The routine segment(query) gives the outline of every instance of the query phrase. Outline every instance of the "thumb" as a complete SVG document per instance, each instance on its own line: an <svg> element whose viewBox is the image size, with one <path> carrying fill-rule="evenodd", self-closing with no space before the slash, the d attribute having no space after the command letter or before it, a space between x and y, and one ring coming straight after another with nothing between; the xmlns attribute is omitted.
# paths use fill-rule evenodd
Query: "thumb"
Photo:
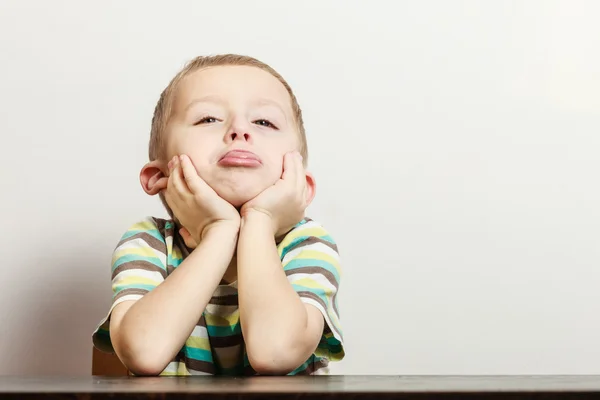
<svg viewBox="0 0 600 400"><path fill-rule="evenodd" d="M193 249L197 247L197 243L195 241L192 237L188 230L184 227L179 230L179 232L187 247Z"/></svg>

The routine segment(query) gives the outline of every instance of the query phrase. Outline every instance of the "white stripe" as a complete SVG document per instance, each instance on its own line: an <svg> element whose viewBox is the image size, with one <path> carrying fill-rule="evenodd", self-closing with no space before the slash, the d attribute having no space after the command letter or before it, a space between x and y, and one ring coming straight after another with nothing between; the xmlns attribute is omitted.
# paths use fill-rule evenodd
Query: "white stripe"
<svg viewBox="0 0 600 400"><path fill-rule="evenodd" d="M136 239L129 240L118 247L115 251L115 253L123 250L132 249L146 248L152 250L155 255L161 262L163 267L165 267L167 258L165 254L161 251L157 250L151 246L144 240L141 238L134 238Z"/></svg>
<svg viewBox="0 0 600 400"><path fill-rule="evenodd" d="M136 301L143 297L143 295L139 294L130 294L123 296L116 300L112 306L111 307L111 312L115 307L115 306L123 302L128 301Z"/></svg>
<svg viewBox="0 0 600 400"><path fill-rule="evenodd" d="M197 325L198 326L195 326L191 334L190 333L190 337L204 338L208 338L207 328L206 327Z"/></svg>
<svg viewBox="0 0 600 400"><path fill-rule="evenodd" d="M319 273L303 273L299 272L287 276L289 282L292 283L302 279L308 279L317 283L319 287L317 289L324 289L328 294L332 295L336 293L337 289L323 274ZM309 289L313 289L310 286Z"/></svg>
<svg viewBox="0 0 600 400"><path fill-rule="evenodd" d="M165 368L162 372L163 373L167 372L170 373L177 373L178 369L178 362L170 362Z"/></svg>
<svg viewBox="0 0 600 400"><path fill-rule="evenodd" d="M290 261L294 258L298 256L302 251L309 250L319 252L327 255L339 262L340 257L338 253L330 247L325 244L320 242L316 242L308 245L304 245L300 247L294 249L286 254L282 262L284 266Z"/></svg>
<svg viewBox="0 0 600 400"><path fill-rule="evenodd" d="M118 284L120 281L130 277L139 278L143 278L151 280L158 284L164 281L164 279L161 273L156 271L149 271L142 269L126 269L117 274L112 281L112 285Z"/></svg>
<svg viewBox="0 0 600 400"><path fill-rule="evenodd" d="M192 375L213 375L211 374L206 372L198 371L193 369L187 368L189 373Z"/></svg>

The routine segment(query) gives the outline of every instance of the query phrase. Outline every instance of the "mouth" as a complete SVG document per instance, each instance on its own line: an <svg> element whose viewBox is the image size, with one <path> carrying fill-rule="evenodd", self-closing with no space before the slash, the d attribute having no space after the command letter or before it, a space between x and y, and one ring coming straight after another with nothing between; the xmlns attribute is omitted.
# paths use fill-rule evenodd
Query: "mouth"
<svg viewBox="0 0 600 400"><path fill-rule="evenodd" d="M249 151L245 150L238 150L230 150L222 156L218 161L218 165L225 167L245 167L252 168L261 166L262 162L260 158L255 154Z"/></svg>

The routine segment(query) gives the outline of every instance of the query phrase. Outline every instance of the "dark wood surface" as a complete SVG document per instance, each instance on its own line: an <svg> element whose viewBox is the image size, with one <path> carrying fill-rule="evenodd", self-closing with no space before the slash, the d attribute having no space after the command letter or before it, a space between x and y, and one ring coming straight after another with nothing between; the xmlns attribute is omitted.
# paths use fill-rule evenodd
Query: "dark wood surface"
<svg viewBox="0 0 600 400"><path fill-rule="evenodd" d="M123 377L12 377L0 377L0 398L15 399L47 398L60 399L190 399L194 398L205 399L256 399L260 398L283 399L313 398L386 399L425 399L458 398L515 399L519 398L560 399L576 399L600 398L600 376L321 376L233 378L200 376L192 377L168 377L146 378Z"/></svg>

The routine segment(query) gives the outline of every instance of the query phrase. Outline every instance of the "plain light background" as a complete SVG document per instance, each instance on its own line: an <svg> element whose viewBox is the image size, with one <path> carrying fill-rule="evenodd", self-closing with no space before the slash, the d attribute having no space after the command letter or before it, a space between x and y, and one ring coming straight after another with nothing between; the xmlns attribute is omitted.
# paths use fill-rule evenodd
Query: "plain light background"
<svg viewBox="0 0 600 400"><path fill-rule="evenodd" d="M600 163L600 3L595 1L286 1L48 1L1 0L0 5L0 156L2 228L0 235L0 374L90 374L92 332L110 305L110 254L126 227L147 215L165 216L158 199L146 196L138 184L138 171L146 161L151 113L162 89L185 62L197 55L233 52L254 56L272 65L291 83L304 111L310 151L310 167L317 177L318 193L309 215L323 223L339 243L345 272L339 294L347 355L332 371L347 374L600 374L600 190L597 185Z"/></svg>

